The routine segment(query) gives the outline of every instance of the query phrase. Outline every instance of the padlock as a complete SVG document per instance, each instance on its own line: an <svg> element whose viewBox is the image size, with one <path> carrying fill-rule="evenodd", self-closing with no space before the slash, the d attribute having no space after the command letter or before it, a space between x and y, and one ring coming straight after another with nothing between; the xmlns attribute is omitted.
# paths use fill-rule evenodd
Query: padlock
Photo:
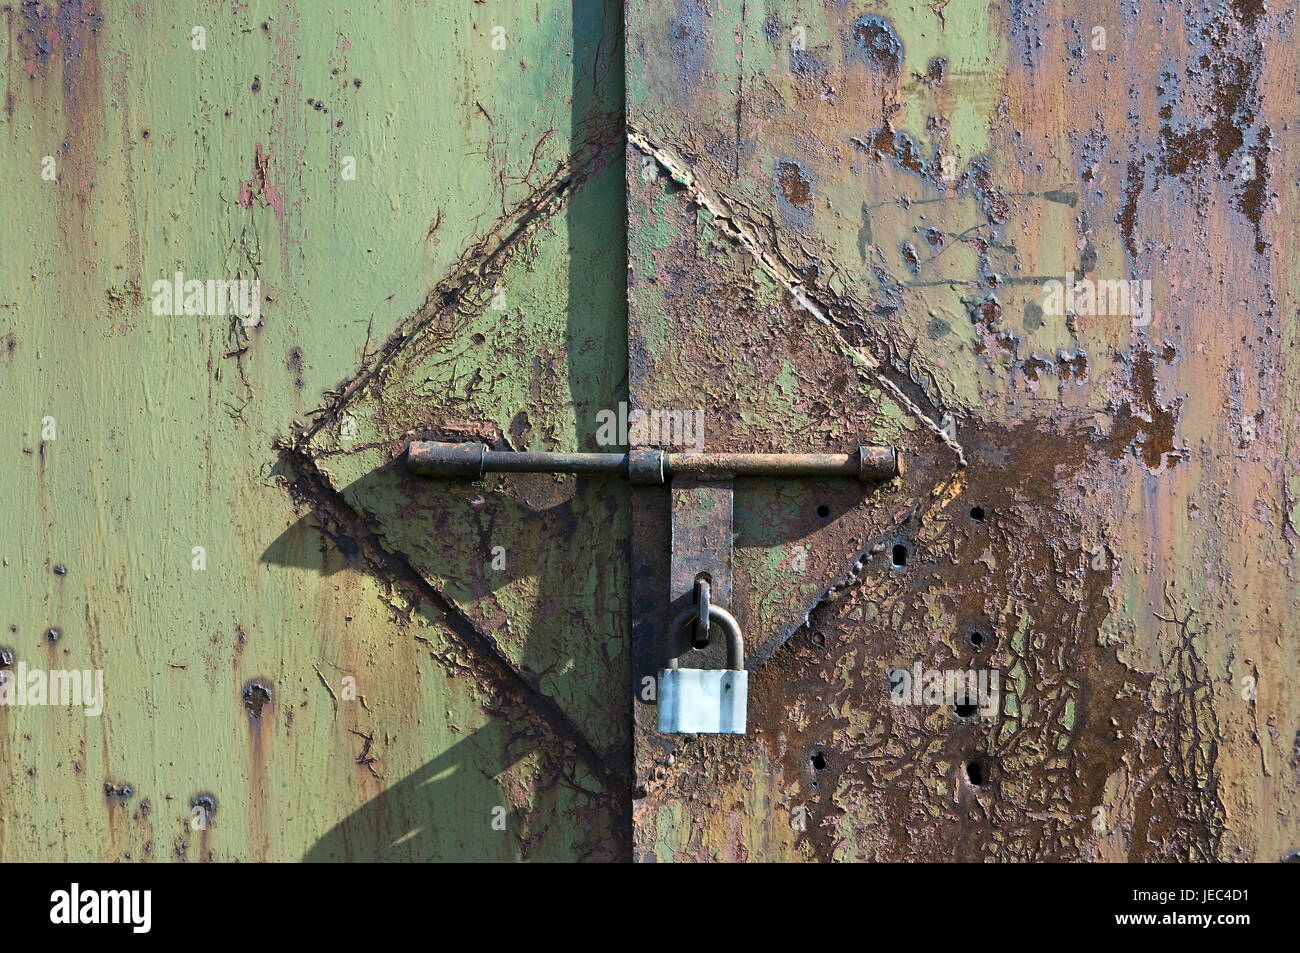
<svg viewBox="0 0 1300 953"><path fill-rule="evenodd" d="M686 669L678 667L678 632L701 615L696 608L688 609L677 617L670 627L665 641L672 653L658 679L658 730L662 733L699 733L744 734L746 730L747 696L747 673L744 669L744 648L740 627L734 616L720 606L710 605L707 609L709 620L719 622L727 637L727 668L719 670Z"/></svg>

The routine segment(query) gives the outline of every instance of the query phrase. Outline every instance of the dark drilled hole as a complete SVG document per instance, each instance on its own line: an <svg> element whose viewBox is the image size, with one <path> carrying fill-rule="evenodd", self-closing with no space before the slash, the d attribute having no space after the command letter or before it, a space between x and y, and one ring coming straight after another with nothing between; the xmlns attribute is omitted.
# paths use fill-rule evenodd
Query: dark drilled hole
<svg viewBox="0 0 1300 953"><path fill-rule="evenodd" d="M215 797L209 793L199 793L190 800L191 813L192 817L197 817L201 814L205 823L212 818L218 808Z"/></svg>
<svg viewBox="0 0 1300 953"><path fill-rule="evenodd" d="M902 567L906 565L908 554L908 548L902 543L893 545L892 554L892 562L895 567Z"/></svg>
<svg viewBox="0 0 1300 953"><path fill-rule="evenodd" d="M971 645L977 647L981 646L984 641L984 636L979 631L972 631L969 635L969 640Z"/></svg>
<svg viewBox="0 0 1300 953"><path fill-rule="evenodd" d="M129 784L117 785L109 781L104 781L104 791L106 799L110 800L117 799L128 799L132 797L134 793L133 787Z"/></svg>
<svg viewBox="0 0 1300 953"><path fill-rule="evenodd" d="M987 776L984 764L978 760L970 760L966 766L966 771L967 777L970 783L975 786L983 786L987 780Z"/></svg>
<svg viewBox="0 0 1300 953"><path fill-rule="evenodd" d="M830 508L824 504L817 507L817 515L822 518L828 517L830 513Z"/></svg>
<svg viewBox="0 0 1300 953"><path fill-rule="evenodd" d="M810 761L814 769L819 770L823 770L826 766L826 760L823 752L817 751L811 755Z"/></svg>
<svg viewBox="0 0 1300 953"><path fill-rule="evenodd" d="M964 703L954 705L954 711L957 716L961 718L969 718L975 715L978 710L978 706L974 704ZM972 783L981 783L972 781Z"/></svg>
<svg viewBox="0 0 1300 953"><path fill-rule="evenodd" d="M983 507L979 506L975 506L970 509L969 514L971 519L979 522L983 522L985 518L985 513Z"/></svg>
<svg viewBox="0 0 1300 953"><path fill-rule="evenodd" d="M57 643L61 637L62 634L60 629L56 627L51 627L46 630L45 637L47 641L51 644Z"/></svg>
<svg viewBox="0 0 1300 953"><path fill-rule="evenodd" d="M270 691L266 686L255 682L246 687L243 694L243 703L251 718L257 719L261 718L264 708L271 699Z"/></svg>

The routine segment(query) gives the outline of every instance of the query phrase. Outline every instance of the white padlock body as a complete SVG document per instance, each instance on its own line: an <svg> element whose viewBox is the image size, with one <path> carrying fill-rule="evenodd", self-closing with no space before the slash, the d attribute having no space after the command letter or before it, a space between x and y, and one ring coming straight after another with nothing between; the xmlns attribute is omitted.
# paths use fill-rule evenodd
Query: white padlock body
<svg viewBox="0 0 1300 953"><path fill-rule="evenodd" d="M662 733L703 733L744 734L746 730L747 696L747 672L742 670L702 670L678 668L661 670L657 686L658 730Z"/></svg>

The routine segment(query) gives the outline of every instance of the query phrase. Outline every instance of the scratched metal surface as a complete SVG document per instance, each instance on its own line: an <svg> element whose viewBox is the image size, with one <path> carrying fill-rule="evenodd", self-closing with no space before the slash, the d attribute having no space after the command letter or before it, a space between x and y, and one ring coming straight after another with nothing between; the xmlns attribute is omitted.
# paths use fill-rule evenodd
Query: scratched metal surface
<svg viewBox="0 0 1300 953"><path fill-rule="evenodd" d="M631 1L627 6L630 391L645 406L709 406L710 444L810 450L862 435L919 440L951 415L956 439L911 447L915 467L901 486L831 500L829 526L807 519L821 487L737 505L740 620L773 652L751 670L749 736L668 740L652 732L651 705L638 706L634 851L638 859L824 859L1279 860L1300 846L1295 568L1296 161L1293 149L1296 8L1292 4L838 3L733 0ZM892 706L886 673L919 662L930 669L998 669L1006 689L994 718L959 718L950 705ZM1053 315L1043 284L1070 271L1093 280L1151 280L1151 313ZM653 503L634 504L633 548L655 547ZM904 568L868 544L895 536L912 546ZM639 666L654 633L633 628ZM635 594L652 606L658 582Z"/></svg>
<svg viewBox="0 0 1300 953"><path fill-rule="evenodd" d="M106 702L100 717L60 707L0 706L0 860L609 859L627 856L627 697L606 690L627 667L626 509L617 486L521 480L464 493L396 480L389 456L406 428L483 427L511 445L579 447L597 407L617 405L625 372L621 9L597 2L459 4L16 2L3 6L6 104L0 120L7 253L0 259L0 478L9 515L0 538L0 642L17 666L102 669ZM151 283L178 270L198 279L260 276L266 295L260 327L221 317L152 314ZM493 574L487 545L506 546L506 571ZM479 299L498 284L505 290L501 312ZM350 442L339 436L343 414L357 427ZM206 569L192 569L194 546L205 547ZM58 176L40 177L47 154Z"/></svg>

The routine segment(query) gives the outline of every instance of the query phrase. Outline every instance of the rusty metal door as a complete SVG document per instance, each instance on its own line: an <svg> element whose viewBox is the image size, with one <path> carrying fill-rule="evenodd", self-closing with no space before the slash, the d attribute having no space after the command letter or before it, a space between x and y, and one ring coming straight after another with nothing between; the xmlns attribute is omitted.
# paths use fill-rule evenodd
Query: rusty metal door
<svg viewBox="0 0 1300 953"><path fill-rule="evenodd" d="M531 4L489 2L311 13L292 4L23 4L6 8L3 204L31 241L0 261L0 373L13 425L0 438L0 481L15 497L0 579L4 670L100 671L103 711L0 704L0 860L1279 860L1300 849L1300 713L1296 705L1295 236L1294 12L1248 1L1125 8L1064 3L576 0ZM887 481L735 479L730 608L746 633L749 705L745 736L665 735L657 731L655 684L673 604L670 492L594 475L515 474L468 482L423 480L405 469L406 447L416 440L477 441L502 451L590 451L650 443L729 452L844 452L866 444L898 447L904 472ZM173 279L260 281L256 317L158 305ZM701 430L645 438L625 428L634 413L700 422Z"/></svg>
<svg viewBox="0 0 1300 953"><path fill-rule="evenodd" d="M1294 12L1250 3L1124 8L1096 4L628 2L629 393L636 406L704 408L710 449L820 450L848 443L891 443L904 449L904 478L863 497L855 486L736 485L735 608L752 643L748 736L667 738L655 732L649 704L637 702L634 850L637 859L1006 860L1283 860L1299 846L1300 716L1296 707L1294 304L1294 157L1279 148L1293 134ZM647 675L665 591L662 499L633 495L635 671ZM980 698L946 697L952 676L984 679Z"/></svg>
<svg viewBox="0 0 1300 953"><path fill-rule="evenodd" d="M396 463L408 433L477 436L519 447L576 447L596 412L625 396L622 7L606 2L385 5L72 2L5 6L2 200L13 235L0 266L0 386L9 427L0 428L0 482L9 498L0 581L4 670L101 672L103 708L0 704L0 860L609 860L629 856L628 757L627 643L626 494L616 485L544 478L450 491L407 478ZM163 300L175 281L260 281L257 315Z"/></svg>

